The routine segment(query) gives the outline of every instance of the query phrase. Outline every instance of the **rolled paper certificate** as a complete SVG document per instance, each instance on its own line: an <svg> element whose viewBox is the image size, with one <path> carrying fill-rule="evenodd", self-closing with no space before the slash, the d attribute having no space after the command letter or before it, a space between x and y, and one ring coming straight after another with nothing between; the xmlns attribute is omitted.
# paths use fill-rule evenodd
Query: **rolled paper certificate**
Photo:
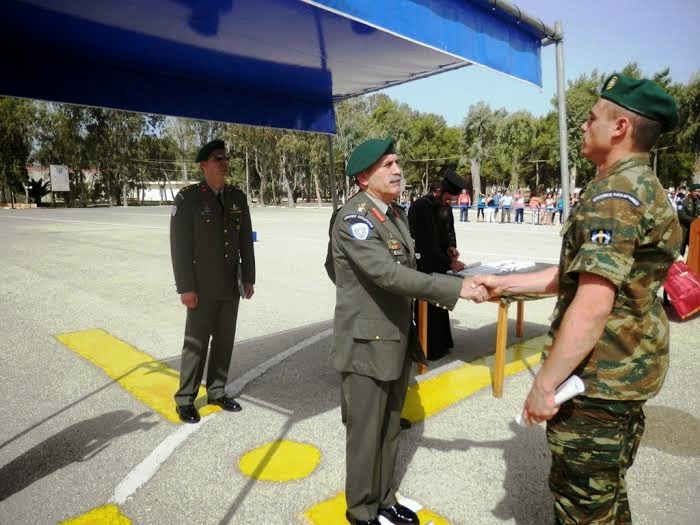
<svg viewBox="0 0 700 525"><path fill-rule="evenodd" d="M555 404L558 406L578 395L585 391L585 385L582 379L576 375L572 375L555 390L554 397ZM522 414L518 414L515 418L516 423L521 426L527 426L523 419Z"/></svg>

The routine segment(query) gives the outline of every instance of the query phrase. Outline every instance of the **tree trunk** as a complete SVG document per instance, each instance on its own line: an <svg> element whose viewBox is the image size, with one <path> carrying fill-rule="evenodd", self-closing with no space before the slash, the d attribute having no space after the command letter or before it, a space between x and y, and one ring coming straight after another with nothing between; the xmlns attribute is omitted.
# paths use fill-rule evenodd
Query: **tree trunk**
<svg viewBox="0 0 700 525"><path fill-rule="evenodd" d="M283 189L286 191L288 199L288 207L293 208L296 206L293 197L293 192L290 186L289 181L287 177L286 162L286 154L282 153L280 161L280 170L282 181Z"/></svg>
<svg viewBox="0 0 700 525"><path fill-rule="evenodd" d="M128 192L128 185L125 181L122 186L122 206L124 207L128 207L128 202L127 198Z"/></svg>
<svg viewBox="0 0 700 525"><path fill-rule="evenodd" d="M187 162L185 158L183 158L182 164L182 168L181 179L184 183L188 180L187 167Z"/></svg>
<svg viewBox="0 0 700 525"><path fill-rule="evenodd" d="M259 204L265 205L264 191L267 180L267 177L261 165L262 164L259 159L257 149L254 156L254 164L256 171L260 178L260 187L259 191L260 195L260 200Z"/></svg>
<svg viewBox="0 0 700 525"><path fill-rule="evenodd" d="M577 167L575 164L571 166L570 175L570 190L573 194L574 188L576 188L577 172Z"/></svg>
<svg viewBox="0 0 700 525"><path fill-rule="evenodd" d="M471 162L471 171L472 181L474 192L474 201L478 203L478 196L481 192L480 166L479 161L472 159Z"/></svg>
<svg viewBox="0 0 700 525"><path fill-rule="evenodd" d="M322 205L322 200L320 188L320 183L319 179L318 172L317 170L313 170L313 177L316 193L318 206L321 207Z"/></svg>
<svg viewBox="0 0 700 525"><path fill-rule="evenodd" d="M510 181L510 185L511 189L517 190L519 186L519 167L517 163L513 162L511 165Z"/></svg>

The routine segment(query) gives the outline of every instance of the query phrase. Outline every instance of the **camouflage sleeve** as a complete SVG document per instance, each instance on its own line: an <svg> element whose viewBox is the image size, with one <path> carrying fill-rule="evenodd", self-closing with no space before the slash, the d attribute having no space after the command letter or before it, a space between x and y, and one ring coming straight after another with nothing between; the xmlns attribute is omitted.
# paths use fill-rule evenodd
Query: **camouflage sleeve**
<svg viewBox="0 0 700 525"><path fill-rule="evenodd" d="M634 251L640 237L639 229L641 217L640 207L641 203L630 195L617 192L608 192L591 196L577 211L573 234L578 249L570 264L563 270L567 273L592 273L608 280L619 289L628 276L634 261ZM622 197L618 195L629 195L632 199Z"/></svg>

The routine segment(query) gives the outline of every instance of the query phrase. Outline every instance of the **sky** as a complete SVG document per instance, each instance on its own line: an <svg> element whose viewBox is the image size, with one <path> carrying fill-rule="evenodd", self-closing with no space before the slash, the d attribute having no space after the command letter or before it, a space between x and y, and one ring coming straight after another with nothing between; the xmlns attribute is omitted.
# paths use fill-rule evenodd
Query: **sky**
<svg viewBox="0 0 700 525"><path fill-rule="evenodd" d="M572 80L597 68L599 72L611 73L631 62L637 62L643 73L648 76L667 67L671 67L671 77L674 81L685 83L696 73L700 73L700 0L607 0L513 0L515 4L532 17L539 18L552 28L557 20L562 22L564 34L564 66L566 80ZM450 126L461 125L470 105L482 100L490 104L492 108L505 107L508 111L527 110L537 116L544 115L553 109L551 102L556 90L555 45L542 48L542 90L532 85L477 66L471 66L382 91L393 99L406 103L415 110L442 115Z"/></svg>

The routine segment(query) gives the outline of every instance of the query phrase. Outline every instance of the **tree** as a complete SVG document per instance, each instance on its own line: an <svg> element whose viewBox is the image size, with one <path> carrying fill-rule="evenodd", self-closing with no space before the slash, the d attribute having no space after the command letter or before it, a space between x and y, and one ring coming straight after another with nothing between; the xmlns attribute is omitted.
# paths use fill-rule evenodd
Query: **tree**
<svg viewBox="0 0 700 525"><path fill-rule="evenodd" d="M519 187L519 178L523 163L532 153L536 128L535 118L528 112L524 111L517 111L498 121L495 134L498 146L495 148L497 161L500 165L501 171L509 174L508 187L515 189Z"/></svg>
<svg viewBox="0 0 700 525"><path fill-rule="evenodd" d="M475 193L475 198L482 191L481 178L481 165L491 155L496 142L496 130L498 120L504 118L506 114L505 108L493 111L487 103L481 101L470 106L463 124L463 152L470 162L472 183Z"/></svg>
<svg viewBox="0 0 700 525"><path fill-rule="evenodd" d="M25 167L30 156L32 137L34 133L33 123L35 122L35 108L32 102L26 100L7 97L0 97L0 186L3 198L7 187L10 195L10 200L13 204L15 200L15 193L24 190L24 183L27 179Z"/></svg>

